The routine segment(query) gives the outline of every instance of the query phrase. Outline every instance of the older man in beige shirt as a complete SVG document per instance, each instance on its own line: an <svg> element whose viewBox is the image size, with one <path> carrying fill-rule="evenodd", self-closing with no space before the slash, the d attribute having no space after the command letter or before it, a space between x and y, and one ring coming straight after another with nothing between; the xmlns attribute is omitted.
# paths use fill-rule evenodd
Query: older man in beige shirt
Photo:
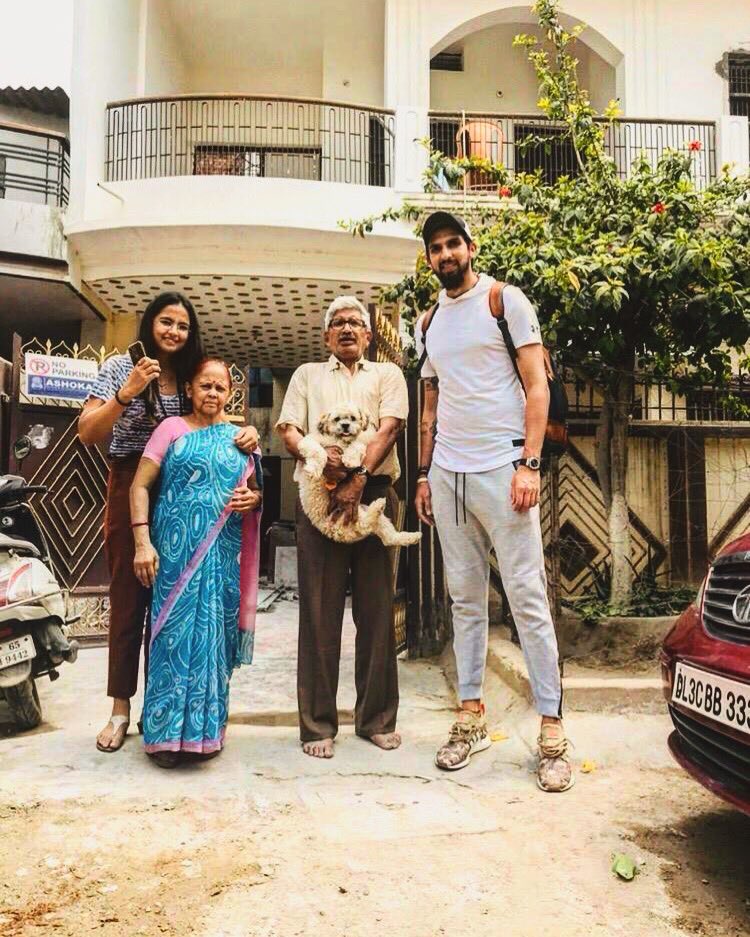
<svg viewBox="0 0 750 937"><path fill-rule="evenodd" d="M355 659L355 732L383 749L395 749L401 742L395 730L398 705L398 684L393 627L393 583L388 549L374 535L352 544L337 543L323 536L308 520L297 501L297 539L299 590L298 699L301 739L305 753L315 757L331 758L338 727L336 695L338 683L342 626L347 582L351 576L353 618L356 626ZM347 523L355 519L359 505L386 496L390 508L394 501L391 485L401 474L394 446L408 415L407 387L401 369L394 364L370 362L365 356L372 337L369 314L355 297L339 297L330 305L325 317L325 343L331 354L327 362L304 364L293 373L277 425L288 451L299 461L298 442L332 407L350 401L362 408L379 429L366 451L363 468L352 473L341 464L341 450L330 446L325 474L331 485L331 515Z"/></svg>

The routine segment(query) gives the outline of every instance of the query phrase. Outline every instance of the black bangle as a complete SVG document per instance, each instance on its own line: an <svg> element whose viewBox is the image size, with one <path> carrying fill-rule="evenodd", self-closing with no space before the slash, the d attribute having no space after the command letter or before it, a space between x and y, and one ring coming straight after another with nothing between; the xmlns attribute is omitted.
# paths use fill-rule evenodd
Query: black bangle
<svg viewBox="0 0 750 937"><path fill-rule="evenodd" d="M427 476L429 473L430 466L423 465L422 466L418 466L417 471L417 476L423 476L421 475Z"/></svg>
<svg viewBox="0 0 750 937"><path fill-rule="evenodd" d="M122 401L119 396L119 390L122 388L118 388L115 392L114 397L117 403L121 406L126 408L129 404Z"/></svg>

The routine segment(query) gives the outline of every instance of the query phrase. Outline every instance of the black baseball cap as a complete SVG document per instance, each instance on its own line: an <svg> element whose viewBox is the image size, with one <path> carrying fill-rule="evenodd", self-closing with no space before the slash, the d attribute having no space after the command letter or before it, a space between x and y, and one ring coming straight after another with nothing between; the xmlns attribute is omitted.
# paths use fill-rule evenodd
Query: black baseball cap
<svg viewBox="0 0 750 937"><path fill-rule="evenodd" d="M472 236L469 227L463 218L446 211L437 211L428 216L423 226L422 235L425 246L428 249L430 240L436 231L442 228L451 228L457 231L468 244L472 243Z"/></svg>

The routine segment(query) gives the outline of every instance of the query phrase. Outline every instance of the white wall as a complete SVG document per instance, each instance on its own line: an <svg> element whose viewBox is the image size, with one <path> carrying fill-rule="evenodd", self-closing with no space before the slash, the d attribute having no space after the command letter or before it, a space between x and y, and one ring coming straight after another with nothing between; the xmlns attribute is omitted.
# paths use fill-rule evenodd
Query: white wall
<svg viewBox="0 0 750 937"><path fill-rule="evenodd" d="M184 93L188 88L187 65L190 50L178 41L174 25L172 8L157 0L147 0L145 7L146 28L143 85L143 94L149 96Z"/></svg>
<svg viewBox="0 0 750 937"><path fill-rule="evenodd" d="M187 67L187 91L194 93L238 93L321 96L323 63L323 27L318 3L296 3L291 0L277 0L273 3L255 0L151 0L170 10L176 33L178 47L184 50Z"/></svg>
<svg viewBox="0 0 750 937"><path fill-rule="evenodd" d="M430 70L430 108L441 110L476 110L526 114L537 113L538 85L535 73L524 48L514 47L513 38L523 31L542 38L541 32L522 24L503 24L484 29L470 35L458 45L463 48L464 72ZM588 90L595 108L602 109L616 93L615 69L580 40L574 52L579 61L579 78L582 86ZM503 91L502 97L498 97L497 90Z"/></svg>
<svg viewBox="0 0 750 937"><path fill-rule="evenodd" d="M322 96L331 100L383 106L384 94L384 0L325 0L325 31L323 51L323 75Z"/></svg>
<svg viewBox="0 0 750 937"><path fill-rule="evenodd" d="M262 0L148 0L148 38L146 58L146 93L233 93L325 97L332 100L383 105L384 0L319 0L303 3L292 0L277 0L272 5Z"/></svg>
<svg viewBox="0 0 750 937"><path fill-rule="evenodd" d="M0 200L0 252L54 260L66 260L65 240L63 236L62 211L58 208L9 197Z"/></svg>
<svg viewBox="0 0 750 937"><path fill-rule="evenodd" d="M620 70L618 91L628 116L715 119L727 110L726 84L715 69L725 52L742 47L750 48L750 3L709 3L703 0L565 0L561 5L568 23L581 22L588 24L585 40L612 65L617 65L618 54L625 58ZM433 3L423 18L426 41L433 54L470 33L501 22L532 22L528 6L492 0L464 0L460 3ZM426 0L406 0L410 3L426 8Z"/></svg>
<svg viewBox="0 0 750 937"><path fill-rule="evenodd" d="M84 217L96 217L108 208L112 197L96 187L97 183L104 178L106 111L107 102L136 96L138 89L140 3L136 0L107 0L106 4L96 0L76 0L75 7L73 59L74 63L71 93L70 133L71 137L71 194L67 216L68 221Z"/></svg>

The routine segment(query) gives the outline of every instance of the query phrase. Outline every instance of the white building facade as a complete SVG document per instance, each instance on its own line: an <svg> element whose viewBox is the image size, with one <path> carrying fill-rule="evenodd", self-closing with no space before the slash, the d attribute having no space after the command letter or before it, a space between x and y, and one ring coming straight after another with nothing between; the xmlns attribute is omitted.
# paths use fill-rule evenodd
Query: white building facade
<svg viewBox="0 0 750 937"><path fill-rule="evenodd" d="M260 366L289 367L320 352L319 317L327 299L343 290L373 301L382 285L398 280L412 265L417 245L407 225L380 226L366 241L352 239L338 224L398 205L403 194L420 190L425 151L416 141L430 136L445 150L455 146L457 130L470 114L495 115L502 132L493 155L512 167L521 158L515 144L538 118L535 77L523 51L511 43L516 33L536 31L530 7L485 0L431 3L422 0L279 0L271 6L258 0L76 0L71 125L71 194L65 222L73 280L88 287L113 314L132 318L161 286L183 286L202 310L213 349ZM709 179L723 162L748 167L747 119L732 114L728 58L750 52L750 7L725 3L708 6L698 0L565 0L564 22L588 25L577 47L582 82L599 108L617 96L626 118L611 146L623 170L641 148L652 154L697 138L703 142L699 172Z"/></svg>

